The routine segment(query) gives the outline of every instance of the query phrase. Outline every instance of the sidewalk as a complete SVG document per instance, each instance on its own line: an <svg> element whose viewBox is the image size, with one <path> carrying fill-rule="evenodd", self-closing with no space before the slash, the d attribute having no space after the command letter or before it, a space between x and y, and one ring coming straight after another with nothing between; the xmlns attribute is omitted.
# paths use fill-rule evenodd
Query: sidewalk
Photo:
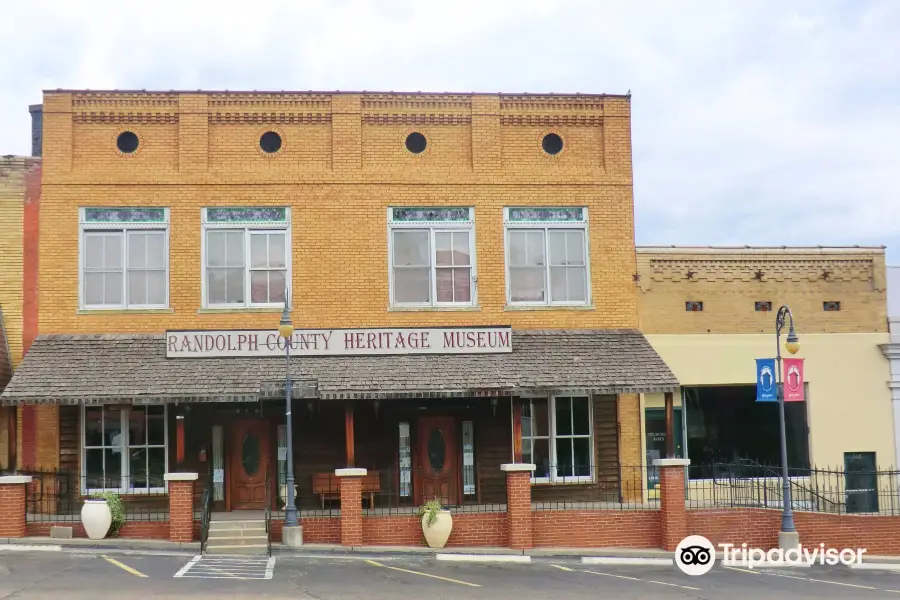
<svg viewBox="0 0 900 600"><path fill-rule="evenodd" d="M339 556L361 558L392 555L425 557L440 554L453 554L509 556L528 556L536 558L580 559L586 557L642 559L671 559L674 553L658 549L597 548L536 548L526 551L500 547L454 547L434 549L423 546L366 546L350 547L334 544L306 544L299 548L289 548L279 543L272 543L272 556L335 557ZM44 537L27 537L23 538L0 538L0 553L4 550L99 552L114 551L195 555L200 552L200 542L178 543L160 540L127 539L119 538L92 540L85 538L63 539ZM895 563L900 564L900 556L887 556L865 555L862 562ZM718 561L722 558L721 553L717 553Z"/></svg>

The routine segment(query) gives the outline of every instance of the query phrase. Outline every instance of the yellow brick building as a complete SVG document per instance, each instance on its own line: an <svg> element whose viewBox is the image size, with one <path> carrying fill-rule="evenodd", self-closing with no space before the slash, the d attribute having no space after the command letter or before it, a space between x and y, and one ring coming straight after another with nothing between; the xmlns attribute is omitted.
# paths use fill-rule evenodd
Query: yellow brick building
<svg viewBox="0 0 900 600"><path fill-rule="evenodd" d="M295 419L301 432L321 432L337 410L344 416L329 439L294 443L295 462L305 481L314 471L367 461L387 476L406 481L410 475L388 458L398 452L421 467L434 430L450 434L445 447L455 466L436 480L413 480L410 499L432 486L456 503L502 477L499 464L511 460L536 462L535 480L552 496L560 479L576 477L584 490L601 490L608 474L642 462L640 393L675 390L672 374L638 331L629 97L613 95L539 95L348 93L124 92L55 91L44 93L39 316L40 336L0 402L31 406L53 447L39 447L34 463L73 470L83 476L134 478L137 466L109 464L106 423L117 420L165 418L166 437L140 450L167 456L142 468L158 477L160 468L230 464L219 500L229 508L258 506L249 476L228 461L245 433L285 448L283 409L270 398L284 397L283 376L274 337L289 284L294 332L293 395L311 407ZM263 404L262 430L237 419L236 405ZM421 419L408 410L412 398L433 398ZM263 457L283 474L285 451ZM619 482L615 487L626 496L640 493ZM392 425L385 431L376 424L386 417Z"/></svg>
<svg viewBox="0 0 900 600"><path fill-rule="evenodd" d="M844 469L845 463L862 458L881 467L893 465L895 455L888 363L878 348L888 341L885 248L784 248L638 247L637 251L640 327L680 381L681 391L675 394L677 446L695 465L744 459L780 464L776 403L755 403L755 359L775 356L775 316L781 305L790 307L800 339L799 357L805 358L806 402L786 403L791 466L817 465ZM663 445L663 396L645 396L645 448L659 452ZM711 405L739 407L729 414L713 412ZM718 436L716 453L708 451L714 435Z"/></svg>

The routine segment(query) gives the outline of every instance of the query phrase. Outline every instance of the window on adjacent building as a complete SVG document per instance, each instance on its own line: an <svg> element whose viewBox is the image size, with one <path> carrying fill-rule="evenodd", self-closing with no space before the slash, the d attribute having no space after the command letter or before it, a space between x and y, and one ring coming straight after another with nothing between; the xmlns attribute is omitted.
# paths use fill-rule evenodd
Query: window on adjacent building
<svg viewBox="0 0 900 600"><path fill-rule="evenodd" d="M507 302L511 305L587 305L590 301L590 294L587 235L587 209L580 207L546 208L523 208L505 208L507 291Z"/></svg>
<svg viewBox="0 0 900 600"><path fill-rule="evenodd" d="M256 208L204 208L203 226L204 230L204 305L208 308L274 307L284 305L286 285L290 277L290 215L288 207L260 207Z"/></svg>
<svg viewBox="0 0 900 600"><path fill-rule="evenodd" d="M772 301L757 301L754 305L755 311L760 312L772 312Z"/></svg>
<svg viewBox="0 0 900 600"><path fill-rule="evenodd" d="M828 312L837 311L841 311L841 305L840 301L824 301L823 304L823 310Z"/></svg>
<svg viewBox="0 0 900 600"><path fill-rule="evenodd" d="M573 396L558 396L545 399L533 399L525 401L522 407L521 427L523 462L536 464L533 478L535 482L574 481L592 481L594 463L592 449L592 409L589 397Z"/></svg>
<svg viewBox="0 0 900 600"><path fill-rule="evenodd" d="M685 310L689 312L703 312L703 301L685 301Z"/></svg>
<svg viewBox="0 0 900 600"><path fill-rule="evenodd" d="M388 208L390 277L390 304L397 307L470 306L476 302L475 280L474 224L472 208L393 208Z"/></svg>
<svg viewBox="0 0 900 600"><path fill-rule="evenodd" d="M166 405L122 408L110 406L82 406L83 455L81 460L83 480L81 487L84 492L108 490L133 494L165 491L164 477L167 467L167 432L166 423L167 409Z"/></svg>
<svg viewBox="0 0 900 600"><path fill-rule="evenodd" d="M168 209L158 208L82 208L80 212L81 241L80 246L80 307L87 309L166 308L168 303Z"/></svg>

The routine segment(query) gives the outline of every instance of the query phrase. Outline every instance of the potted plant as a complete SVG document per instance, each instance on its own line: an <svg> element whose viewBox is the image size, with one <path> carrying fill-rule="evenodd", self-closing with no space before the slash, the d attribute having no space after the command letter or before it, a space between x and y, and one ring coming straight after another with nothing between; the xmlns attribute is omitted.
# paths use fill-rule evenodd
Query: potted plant
<svg viewBox="0 0 900 600"><path fill-rule="evenodd" d="M116 536L124 523L124 510L119 496L114 492L102 492L93 494L86 500L81 511L81 520L88 538L95 540L102 539L108 535L112 537Z"/></svg>
<svg viewBox="0 0 900 600"><path fill-rule="evenodd" d="M422 525L424 536L429 547L434 548L443 548L447 541L452 530L452 516L449 510L444 509L439 501L435 499L427 502L421 507L419 512L422 517Z"/></svg>

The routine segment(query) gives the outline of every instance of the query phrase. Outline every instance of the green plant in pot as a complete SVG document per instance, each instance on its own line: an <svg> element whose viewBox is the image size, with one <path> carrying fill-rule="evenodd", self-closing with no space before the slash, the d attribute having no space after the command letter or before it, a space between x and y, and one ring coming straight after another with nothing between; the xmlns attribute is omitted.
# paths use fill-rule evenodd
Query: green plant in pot
<svg viewBox="0 0 900 600"><path fill-rule="evenodd" d="M449 510L444 509L440 501L436 499L432 499L425 503L419 510L419 515L421 516L423 532L426 541L431 548L443 548L447 541L452 530L452 517Z"/></svg>

